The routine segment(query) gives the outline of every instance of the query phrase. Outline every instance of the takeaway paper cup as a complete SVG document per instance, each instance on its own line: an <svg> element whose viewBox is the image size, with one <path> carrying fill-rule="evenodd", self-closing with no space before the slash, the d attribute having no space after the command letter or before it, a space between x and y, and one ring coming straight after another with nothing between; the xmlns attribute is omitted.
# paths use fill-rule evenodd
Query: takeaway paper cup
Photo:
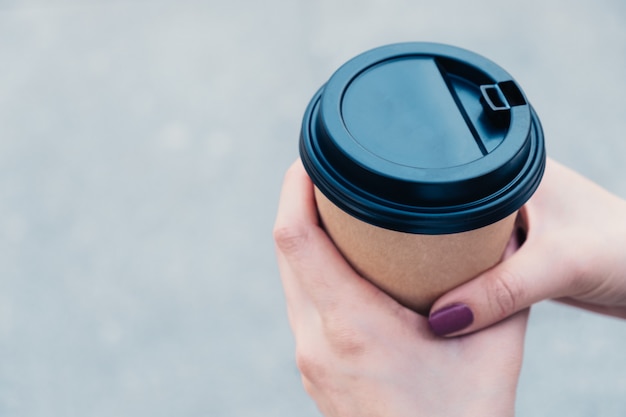
<svg viewBox="0 0 626 417"><path fill-rule="evenodd" d="M300 153L304 166L316 187L316 199L322 223L339 250L357 271L404 305L424 314L439 296L496 264L500 259L514 226L517 211L535 191L542 177L546 160L542 128L538 118L519 86L508 73L492 61L464 49L434 43L404 43L381 47L361 54L340 67L312 99L305 113L300 140Z"/></svg>

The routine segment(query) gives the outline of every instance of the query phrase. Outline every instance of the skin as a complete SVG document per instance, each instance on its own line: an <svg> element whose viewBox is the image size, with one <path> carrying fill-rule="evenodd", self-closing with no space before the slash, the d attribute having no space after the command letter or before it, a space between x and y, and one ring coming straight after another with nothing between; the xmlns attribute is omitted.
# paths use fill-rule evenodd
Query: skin
<svg viewBox="0 0 626 417"><path fill-rule="evenodd" d="M480 276L442 296L432 307L433 312L452 304L461 303L467 305L475 315L472 325L449 335L468 334L492 325L541 300L552 299L595 312L618 317L626 318L626 202L576 173L552 160L548 160L545 174L540 187L523 209L526 239L521 248L498 265Z"/></svg>
<svg viewBox="0 0 626 417"><path fill-rule="evenodd" d="M521 365L528 310L523 309L483 331L457 338L439 338L432 333L425 318L403 307L360 276L348 265L319 224L312 184L298 160L286 173L274 231L279 267L286 298L289 319L296 341L296 359L305 389L326 417L402 417L513 416L516 389Z"/></svg>

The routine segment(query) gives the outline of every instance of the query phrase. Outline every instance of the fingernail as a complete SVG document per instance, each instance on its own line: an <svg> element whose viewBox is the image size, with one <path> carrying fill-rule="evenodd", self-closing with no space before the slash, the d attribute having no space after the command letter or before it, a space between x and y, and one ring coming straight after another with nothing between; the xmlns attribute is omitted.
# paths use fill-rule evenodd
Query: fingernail
<svg viewBox="0 0 626 417"><path fill-rule="evenodd" d="M461 303L453 304L438 310L431 314L428 320L431 328L434 333L439 336L444 336L464 329L471 325L474 319L474 316L470 308L466 305Z"/></svg>

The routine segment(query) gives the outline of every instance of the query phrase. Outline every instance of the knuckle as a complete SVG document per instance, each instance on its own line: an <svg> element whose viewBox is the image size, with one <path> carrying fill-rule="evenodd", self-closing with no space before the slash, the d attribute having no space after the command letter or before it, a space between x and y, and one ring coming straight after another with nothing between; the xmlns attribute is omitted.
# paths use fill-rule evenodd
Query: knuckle
<svg viewBox="0 0 626 417"><path fill-rule="evenodd" d="M327 372L324 362L320 359L320 355L316 355L309 351L298 349L296 352L296 365L302 376L303 380L307 381L308 385L313 385L317 382L323 380Z"/></svg>
<svg viewBox="0 0 626 417"><path fill-rule="evenodd" d="M341 358L350 358L355 359L365 354L368 344L362 332L351 323L344 319L334 316L324 318L324 330L327 341L334 354Z"/></svg>
<svg viewBox="0 0 626 417"><path fill-rule="evenodd" d="M505 318L517 311L520 302L524 296L524 291L519 277L507 271L500 273L491 280L489 291L491 303L491 311L498 320Z"/></svg>
<svg viewBox="0 0 626 417"><path fill-rule="evenodd" d="M299 225L291 225L287 226L276 226L273 231L273 238L278 249L282 252L288 255L296 254L302 252L306 247L309 240L309 231L306 227Z"/></svg>

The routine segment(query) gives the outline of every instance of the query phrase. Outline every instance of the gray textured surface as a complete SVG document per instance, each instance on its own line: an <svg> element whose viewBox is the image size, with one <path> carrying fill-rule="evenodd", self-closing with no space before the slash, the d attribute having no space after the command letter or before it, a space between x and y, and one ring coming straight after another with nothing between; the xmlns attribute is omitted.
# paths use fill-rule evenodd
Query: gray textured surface
<svg viewBox="0 0 626 417"><path fill-rule="evenodd" d="M413 40L448 42L480 52L501 64L518 79L543 120L550 154L626 198L626 100L626 8L621 0L504 2L493 0L456 1L356 0L110 1L0 1L0 415L32 417L159 416L318 416L314 406L303 393L293 359L293 348L273 254L271 230L282 173L295 157L300 117L309 98L339 64L363 50L389 42ZM543 302L532 313L518 404L519 416L626 416L626 323Z"/></svg>

